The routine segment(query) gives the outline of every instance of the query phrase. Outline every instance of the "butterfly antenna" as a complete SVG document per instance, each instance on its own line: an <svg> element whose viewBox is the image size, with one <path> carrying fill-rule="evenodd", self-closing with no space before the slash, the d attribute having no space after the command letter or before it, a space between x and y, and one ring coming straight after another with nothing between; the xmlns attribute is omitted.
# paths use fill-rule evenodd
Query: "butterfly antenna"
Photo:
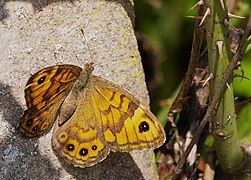
<svg viewBox="0 0 251 180"><path fill-rule="evenodd" d="M91 59L95 58L94 57L94 55L91 50L91 49L88 44L86 37L84 33L84 31L81 27L81 33L82 33L85 40L87 46L90 53ZM93 62L90 63L93 65Z"/></svg>

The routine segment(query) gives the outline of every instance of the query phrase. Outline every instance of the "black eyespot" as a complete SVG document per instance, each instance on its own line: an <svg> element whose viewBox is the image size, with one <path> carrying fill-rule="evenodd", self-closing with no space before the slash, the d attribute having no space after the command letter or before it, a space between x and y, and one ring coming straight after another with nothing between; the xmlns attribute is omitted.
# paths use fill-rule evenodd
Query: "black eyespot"
<svg viewBox="0 0 251 180"><path fill-rule="evenodd" d="M35 125L32 129L33 133L34 132L38 130L38 125Z"/></svg>
<svg viewBox="0 0 251 180"><path fill-rule="evenodd" d="M144 121L140 123L139 126L139 131L140 133L149 131L149 124L145 121Z"/></svg>
<svg viewBox="0 0 251 180"><path fill-rule="evenodd" d="M41 84L45 81L46 77L47 76L43 76L36 82L39 84Z"/></svg>
<svg viewBox="0 0 251 180"><path fill-rule="evenodd" d="M96 150L97 148L96 144L95 146L94 144L92 147L92 150Z"/></svg>
<svg viewBox="0 0 251 180"><path fill-rule="evenodd" d="M62 133L61 138L65 138L65 135L63 134Z"/></svg>
<svg viewBox="0 0 251 180"><path fill-rule="evenodd" d="M32 127L31 126L33 123L33 119L28 119L25 124L27 128L28 127Z"/></svg>
<svg viewBox="0 0 251 180"><path fill-rule="evenodd" d="M80 155L82 156L86 156L88 153L88 149L84 148L82 148L79 152Z"/></svg>
<svg viewBox="0 0 251 180"><path fill-rule="evenodd" d="M67 146L67 150L72 151L74 151L75 148L73 144L68 144Z"/></svg>

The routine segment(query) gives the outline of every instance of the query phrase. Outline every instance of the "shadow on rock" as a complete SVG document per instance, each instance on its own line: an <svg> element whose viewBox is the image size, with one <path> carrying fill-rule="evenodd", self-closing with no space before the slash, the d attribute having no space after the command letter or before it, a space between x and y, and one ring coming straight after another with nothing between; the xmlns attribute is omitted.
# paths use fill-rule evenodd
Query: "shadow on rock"
<svg viewBox="0 0 251 180"><path fill-rule="evenodd" d="M1 158L0 165L1 170L0 173L0 179L10 180L13 179L57 179L60 175L59 171L51 164L50 160L41 156L37 148L37 138L30 139L22 136L20 132L16 130L16 128L23 111L21 107L18 103L13 95L11 90L9 86L4 84L0 83L0 112L2 113L2 117L0 119L0 130L3 134L0 139L0 154Z"/></svg>

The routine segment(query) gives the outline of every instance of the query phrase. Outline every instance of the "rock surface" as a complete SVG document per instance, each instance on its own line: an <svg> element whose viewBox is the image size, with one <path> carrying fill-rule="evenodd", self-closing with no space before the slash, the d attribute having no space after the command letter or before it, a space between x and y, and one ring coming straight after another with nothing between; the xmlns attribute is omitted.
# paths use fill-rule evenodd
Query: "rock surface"
<svg viewBox="0 0 251 180"><path fill-rule="evenodd" d="M133 28L134 12L132 2L126 0L122 1L108 1L94 0L45 2L34 0L30 2L24 1L7 1L0 9L0 42L1 61L0 66L0 147L0 179L118 179L157 179L156 169L154 161L154 155L152 150L142 151L137 151L130 153L111 153L106 160L90 168L75 168L63 162L54 155L51 145L51 132L40 138L25 138L16 128L24 109L26 109L24 95L24 87L30 75L43 68L51 65L71 63L82 67L88 62L94 62L94 70L93 74L101 76L114 82L129 91L145 104L149 103L141 61ZM83 28L84 35L80 32Z"/></svg>

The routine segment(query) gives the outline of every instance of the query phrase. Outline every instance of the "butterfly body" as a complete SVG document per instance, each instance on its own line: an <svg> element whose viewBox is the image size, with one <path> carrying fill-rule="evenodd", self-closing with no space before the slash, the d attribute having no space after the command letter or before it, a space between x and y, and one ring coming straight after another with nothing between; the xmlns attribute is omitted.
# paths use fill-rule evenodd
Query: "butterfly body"
<svg viewBox="0 0 251 180"><path fill-rule="evenodd" d="M57 155L58 155L71 164L75 166L84 167L91 166L101 161L106 158L110 151L125 151L138 150L148 148L156 148L163 144L165 140L165 134L163 128L152 113L143 105L129 93L115 84L105 79L91 74L93 69L92 64L87 64L83 70L77 66L67 65L54 66L41 70L31 77L28 82L25 91L25 95L28 107L21 119L19 126L22 132L31 137L42 134L48 130L56 120L53 132L52 142L52 146Z"/></svg>

